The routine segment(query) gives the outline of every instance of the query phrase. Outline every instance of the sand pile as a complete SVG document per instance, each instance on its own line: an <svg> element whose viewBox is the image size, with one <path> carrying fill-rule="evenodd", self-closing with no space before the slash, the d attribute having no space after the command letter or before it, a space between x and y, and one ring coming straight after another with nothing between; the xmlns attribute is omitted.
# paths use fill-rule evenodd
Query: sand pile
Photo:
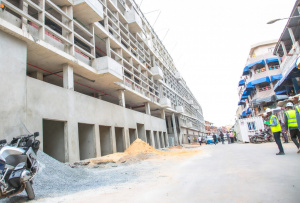
<svg viewBox="0 0 300 203"><path fill-rule="evenodd" d="M147 143L138 138L129 146L125 152L125 154L136 155L142 153L158 153L161 152L155 149Z"/></svg>
<svg viewBox="0 0 300 203"><path fill-rule="evenodd" d="M169 151L163 151L157 150L151 146L147 143L138 138L130 145L124 153L118 153L110 154L105 156L94 158L89 160L90 166L94 166L95 164L116 163L131 163L152 158L163 156L191 156L195 154L201 152L198 150L188 150L182 151L182 150L186 149L180 146L169 147Z"/></svg>

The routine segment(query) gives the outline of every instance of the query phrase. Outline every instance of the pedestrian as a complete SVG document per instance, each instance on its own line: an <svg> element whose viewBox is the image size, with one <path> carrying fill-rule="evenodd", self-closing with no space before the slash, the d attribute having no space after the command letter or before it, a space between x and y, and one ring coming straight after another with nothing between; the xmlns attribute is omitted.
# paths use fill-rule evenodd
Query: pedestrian
<svg viewBox="0 0 300 203"><path fill-rule="evenodd" d="M188 136L188 142L190 145L191 139L190 141L190 136Z"/></svg>
<svg viewBox="0 0 300 203"><path fill-rule="evenodd" d="M284 139L284 143L288 143L287 131L286 130L285 125L280 119L280 123L282 131L281 130L282 134L282 135Z"/></svg>
<svg viewBox="0 0 300 203"><path fill-rule="evenodd" d="M234 143L234 139L233 134L231 131L229 134L231 144L232 143Z"/></svg>
<svg viewBox="0 0 300 203"><path fill-rule="evenodd" d="M232 144L231 143L229 135L229 132L227 131L226 137L227 135L228 144Z"/></svg>
<svg viewBox="0 0 300 203"><path fill-rule="evenodd" d="M220 136L222 143L223 145L224 143L224 135L222 131L220 132Z"/></svg>
<svg viewBox="0 0 300 203"><path fill-rule="evenodd" d="M264 124L269 125L274 137L276 143L279 149L279 153L276 153L276 155L283 155L285 154L283 149L282 144L280 139L281 127L277 117L273 114L272 115L272 110L269 108L266 109L267 117L269 117L269 122L265 121Z"/></svg>
<svg viewBox="0 0 300 203"><path fill-rule="evenodd" d="M201 138L199 134L198 141L201 147L202 141L202 136Z"/></svg>
<svg viewBox="0 0 300 203"><path fill-rule="evenodd" d="M233 130L234 141L237 142L236 132L234 131Z"/></svg>
<svg viewBox="0 0 300 203"><path fill-rule="evenodd" d="M299 144L299 142L297 141L300 140L300 130L299 132L296 116L296 112L297 111L293 110L293 104L290 102L289 101L286 105L286 110L284 115L285 121L285 125L286 129L288 129L290 133L291 138L294 143L298 149L297 153L300 153ZM296 139L298 138L298 140Z"/></svg>
<svg viewBox="0 0 300 203"><path fill-rule="evenodd" d="M215 146L217 143L217 138L216 134L213 134L213 138Z"/></svg>

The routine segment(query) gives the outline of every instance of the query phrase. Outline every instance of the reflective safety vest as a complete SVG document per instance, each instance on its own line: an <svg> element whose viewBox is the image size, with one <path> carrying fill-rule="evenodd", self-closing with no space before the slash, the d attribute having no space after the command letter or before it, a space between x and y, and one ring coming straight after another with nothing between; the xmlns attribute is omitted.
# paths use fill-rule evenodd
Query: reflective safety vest
<svg viewBox="0 0 300 203"><path fill-rule="evenodd" d="M295 107L298 111L299 115L300 114L299 105L295 106Z"/></svg>
<svg viewBox="0 0 300 203"><path fill-rule="evenodd" d="M272 115L270 118L270 123L271 125L270 126L271 130L273 133L278 132L280 132L282 130L281 127L281 126L278 119L275 115ZM274 116L276 118L277 124L276 126L271 126L273 124L273 120Z"/></svg>
<svg viewBox="0 0 300 203"><path fill-rule="evenodd" d="M289 129L291 127L298 127L296 116L296 111L294 110L289 110L285 112L286 115L288 119L288 125Z"/></svg>

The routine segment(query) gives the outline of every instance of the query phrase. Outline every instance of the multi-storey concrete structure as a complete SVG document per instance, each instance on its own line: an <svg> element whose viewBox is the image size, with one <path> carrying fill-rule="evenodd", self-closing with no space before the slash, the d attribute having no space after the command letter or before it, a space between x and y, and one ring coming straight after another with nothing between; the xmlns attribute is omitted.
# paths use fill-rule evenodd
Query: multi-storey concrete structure
<svg viewBox="0 0 300 203"><path fill-rule="evenodd" d="M282 78L281 71L279 67L279 61L277 56L273 55L273 53L277 40L273 40L271 41L263 42L252 46L250 50L248 58L239 83L238 94L240 100L238 104L239 105L238 109L236 113L237 119L252 116L256 116L259 114L263 113L266 108L271 107L280 99L285 99L287 96L279 94L284 94L284 92L274 92L274 86L278 80Z"/></svg>
<svg viewBox="0 0 300 203"><path fill-rule="evenodd" d="M176 68L170 55L139 8L133 0L2 0L5 9L0 9L0 70L1 74L0 87L1 95L0 106L1 111L0 130L1 137L10 138L19 134L24 130L23 122L30 131L40 131L41 149L60 161L75 161L116 152L122 152L138 137L158 148L181 143L188 134L200 135L204 133L204 122L202 109Z"/></svg>

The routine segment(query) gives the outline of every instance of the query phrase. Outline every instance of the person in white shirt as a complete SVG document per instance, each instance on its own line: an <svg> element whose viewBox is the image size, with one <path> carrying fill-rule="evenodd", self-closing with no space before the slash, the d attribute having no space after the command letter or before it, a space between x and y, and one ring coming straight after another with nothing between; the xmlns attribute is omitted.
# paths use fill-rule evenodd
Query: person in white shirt
<svg viewBox="0 0 300 203"><path fill-rule="evenodd" d="M202 137L200 135L198 138L198 141L201 147L202 141Z"/></svg>

